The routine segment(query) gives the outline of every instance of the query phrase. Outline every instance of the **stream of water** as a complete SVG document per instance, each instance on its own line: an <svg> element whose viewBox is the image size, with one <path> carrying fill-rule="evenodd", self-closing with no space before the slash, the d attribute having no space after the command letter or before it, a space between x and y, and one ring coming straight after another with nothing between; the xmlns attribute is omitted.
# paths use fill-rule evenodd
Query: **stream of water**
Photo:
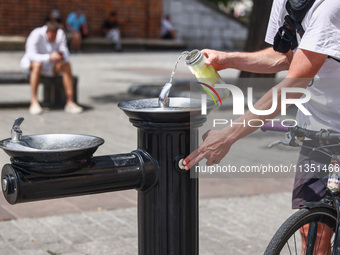
<svg viewBox="0 0 340 255"><path fill-rule="evenodd" d="M178 65L178 64L184 55L185 57L189 52L187 51L185 51L181 53L177 60L173 69L170 77L170 81L164 85L159 95L158 100L158 105L162 108L168 108L169 106L168 96L170 92L170 90L172 86L172 81Z"/></svg>
<svg viewBox="0 0 340 255"><path fill-rule="evenodd" d="M169 83L172 83L173 77L177 69L177 67L179 63L183 56L187 56L189 52L190 51L185 51L181 53L176 62L172 72L171 75Z"/></svg>

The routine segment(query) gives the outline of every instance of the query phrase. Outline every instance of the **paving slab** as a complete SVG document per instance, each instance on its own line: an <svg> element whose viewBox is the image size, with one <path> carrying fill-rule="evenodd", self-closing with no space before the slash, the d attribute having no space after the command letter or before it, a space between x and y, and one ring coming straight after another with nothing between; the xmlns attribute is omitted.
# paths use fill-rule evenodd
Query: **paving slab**
<svg viewBox="0 0 340 255"><path fill-rule="evenodd" d="M133 255L138 254L137 219L137 211L135 206L130 208L66 214L39 218L26 218L0 222L0 255L37 254L49 255L53 254L64 255ZM292 212L289 205L290 192L266 194L259 195L228 198L217 198L200 200L199 241L201 255L222 255L262 254L275 231L279 226Z"/></svg>

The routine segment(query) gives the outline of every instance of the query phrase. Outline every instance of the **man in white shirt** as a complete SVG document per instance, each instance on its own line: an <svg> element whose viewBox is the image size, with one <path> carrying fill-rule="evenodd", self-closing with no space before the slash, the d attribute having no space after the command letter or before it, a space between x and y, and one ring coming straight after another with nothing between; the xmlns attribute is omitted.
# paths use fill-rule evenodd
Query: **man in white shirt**
<svg viewBox="0 0 340 255"><path fill-rule="evenodd" d="M30 74L30 80L32 95L29 112L34 115L41 114L43 110L40 105L37 96L37 91L40 80L40 75L49 76L53 76L62 72L63 76L63 84L65 89L66 99L65 111L69 113L79 113L83 111L83 108L78 105L74 102L74 93L73 78L71 70L71 66L69 60L70 55L67 46L66 37L62 29L60 29L58 24L53 22L48 22L45 26L37 28L32 31L27 39L25 50L25 54L21 60L20 65L23 71Z"/></svg>

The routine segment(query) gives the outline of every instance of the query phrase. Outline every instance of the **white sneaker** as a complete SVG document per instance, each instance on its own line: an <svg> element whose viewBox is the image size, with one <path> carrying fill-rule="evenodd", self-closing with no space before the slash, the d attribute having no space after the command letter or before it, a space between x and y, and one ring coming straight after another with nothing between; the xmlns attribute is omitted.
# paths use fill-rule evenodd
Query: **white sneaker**
<svg viewBox="0 0 340 255"><path fill-rule="evenodd" d="M30 114L34 115L38 115L43 113L43 110L39 103L35 103L30 105L29 110Z"/></svg>
<svg viewBox="0 0 340 255"><path fill-rule="evenodd" d="M77 114L83 112L83 108L76 104L77 103L72 102L71 103L67 103L65 106L64 110L66 110L64 111L68 113Z"/></svg>

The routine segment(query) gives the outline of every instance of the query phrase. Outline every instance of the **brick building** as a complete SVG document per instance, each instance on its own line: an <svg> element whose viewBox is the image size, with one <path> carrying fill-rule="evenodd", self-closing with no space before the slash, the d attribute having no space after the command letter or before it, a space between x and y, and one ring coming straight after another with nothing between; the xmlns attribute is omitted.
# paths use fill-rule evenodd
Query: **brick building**
<svg viewBox="0 0 340 255"><path fill-rule="evenodd" d="M175 47L200 48L213 48L215 49L242 50L247 34L247 27L234 18L221 11L207 0L82 0L0 0L0 50L23 49L25 40L28 35L33 28L43 25L45 19L52 9L58 9L64 22L70 12L78 8L82 9L86 16L89 29L89 37L102 37L101 30L101 26L104 20L111 11L115 11L121 26L122 37L125 42L125 46L138 44L137 47L146 47L144 39L160 39L160 33L161 19L164 14L170 14L174 27L177 32L177 46L173 41L171 46ZM157 41L157 47L164 44L162 47L171 47L162 40L147 40L150 41ZM91 40L87 40L88 44L91 44ZM104 47L101 41L100 48ZM99 38L90 38L97 40ZM135 40L136 37L141 40Z"/></svg>
<svg viewBox="0 0 340 255"><path fill-rule="evenodd" d="M71 0L0 0L0 35L16 35L27 36L33 28L43 25L45 18L52 9L58 9L64 22L69 13L78 7L83 10L86 16L89 29L89 36L101 36L101 26L103 21L110 11L116 11L118 19L121 24L121 31L124 38L160 38L160 23L163 11L163 0Z"/></svg>

